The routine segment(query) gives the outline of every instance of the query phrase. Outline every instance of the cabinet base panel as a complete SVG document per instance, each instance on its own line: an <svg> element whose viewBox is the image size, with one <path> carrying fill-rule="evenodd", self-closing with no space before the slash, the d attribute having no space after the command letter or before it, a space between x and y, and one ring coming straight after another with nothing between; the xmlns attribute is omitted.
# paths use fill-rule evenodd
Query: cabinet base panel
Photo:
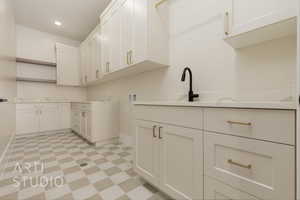
<svg viewBox="0 0 300 200"><path fill-rule="evenodd" d="M53 134L66 133L70 132L71 134L71 129L61 129L59 130L48 131L42 132L31 133L25 134L16 134L16 138L30 137L44 135L49 135Z"/></svg>

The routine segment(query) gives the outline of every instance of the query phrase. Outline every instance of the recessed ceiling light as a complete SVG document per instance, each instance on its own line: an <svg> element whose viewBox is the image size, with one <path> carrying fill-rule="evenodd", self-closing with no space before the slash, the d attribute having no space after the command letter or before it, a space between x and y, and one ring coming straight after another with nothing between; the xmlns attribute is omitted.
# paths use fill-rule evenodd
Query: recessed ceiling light
<svg viewBox="0 0 300 200"><path fill-rule="evenodd" d="M58 26L61 26L63 24L59 21L55 21L54 24Z"/></svg>

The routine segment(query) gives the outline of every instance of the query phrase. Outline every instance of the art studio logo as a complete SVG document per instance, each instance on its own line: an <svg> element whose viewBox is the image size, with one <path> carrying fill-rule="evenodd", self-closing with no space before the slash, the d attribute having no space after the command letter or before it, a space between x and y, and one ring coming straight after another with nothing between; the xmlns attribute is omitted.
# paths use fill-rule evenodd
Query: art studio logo
<svg viewBox="0 0 300 200"><path fill-rule="evenodd" d="M19 164L21 163L16 163L15 167L15 171L18 175L13 178L14 186L17 187L21 187L25 188L30 187L44 187L42 188L48 187L52 187L50 188L56 187L60 187L64 185L64 178L61 176L46 176L44 175L45 169L44 164L40 162L34 162L32 163L27 163Z"/></svg>

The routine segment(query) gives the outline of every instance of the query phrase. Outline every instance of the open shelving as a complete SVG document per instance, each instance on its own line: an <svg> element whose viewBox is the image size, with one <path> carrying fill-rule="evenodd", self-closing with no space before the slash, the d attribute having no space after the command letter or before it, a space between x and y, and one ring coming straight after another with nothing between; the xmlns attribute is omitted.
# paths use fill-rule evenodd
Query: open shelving
<svg viewBox="0 0 300 200"><path fill-rule="evenodd" d="M30 64L45 66L50 67L56 67L57 65L58 64L50 62L44 61L36 60L24 58L16 58L16 62Z"/></svg>

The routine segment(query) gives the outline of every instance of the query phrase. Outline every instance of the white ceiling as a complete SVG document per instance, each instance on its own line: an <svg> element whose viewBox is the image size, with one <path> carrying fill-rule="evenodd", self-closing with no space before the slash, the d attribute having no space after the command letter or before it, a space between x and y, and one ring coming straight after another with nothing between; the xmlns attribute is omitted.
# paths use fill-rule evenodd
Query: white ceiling
<svg viewBox="0 0 300 200"><path fill-rule="evenodd" d="M79 40L83 40L93 29L99 21L99 17L101 13L106 7L111 0L14 0L15 5L16 19L17 23L43 31L67 37L71 39ZM62 26L59 27L53 24L55 20L62 21Z"/></svg>

